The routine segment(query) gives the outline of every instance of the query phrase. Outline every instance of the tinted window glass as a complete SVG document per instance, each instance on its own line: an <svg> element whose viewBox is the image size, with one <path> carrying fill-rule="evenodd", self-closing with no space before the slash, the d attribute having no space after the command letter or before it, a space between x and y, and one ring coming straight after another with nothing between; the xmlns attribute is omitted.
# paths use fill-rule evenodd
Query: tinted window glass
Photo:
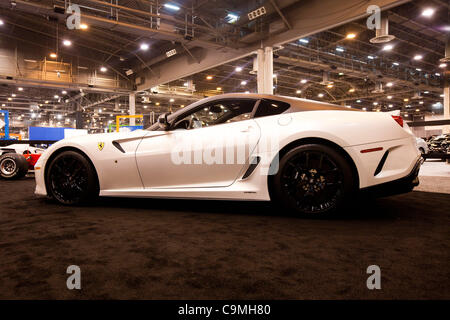
<svg viewBox="0 0 450 320"><path fill-rule="evenodd" d="M225 123L241 121L249 119L255 103L255 100L249 99L235 100L229 99L231 100L225 100L217 101L204 105L199 109L176 122L174 129L195 129Z"/></svg>
<svg viewBox="0 0 450 320"><path fill-rule="evenodd" d="M280 114L289 109L290 105L290 104L283 102L274 100L262 99L260 103L256 112L255 117L260 117L276 115Z"/></svg>

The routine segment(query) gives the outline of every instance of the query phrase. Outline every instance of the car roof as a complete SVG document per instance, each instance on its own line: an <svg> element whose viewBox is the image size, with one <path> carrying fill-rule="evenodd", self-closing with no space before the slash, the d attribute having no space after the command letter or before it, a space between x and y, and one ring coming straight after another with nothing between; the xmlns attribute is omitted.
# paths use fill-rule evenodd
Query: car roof
<svg viewBox="0 0 450 320"><path fill-rule="evenodd" d="M294 97L267 94L245 93L227 93L225 94L217 95L206 98L193 103L186 107L178 110L169 116L169 118L177 117L177 116L190 110L204 103L213 102L217 100L228 99L264 99L275 100L288 103L290 104L290 112L304 111L327 110L343 110L360 111L359 109L355 109L337 105L329 103Z"/></svg>

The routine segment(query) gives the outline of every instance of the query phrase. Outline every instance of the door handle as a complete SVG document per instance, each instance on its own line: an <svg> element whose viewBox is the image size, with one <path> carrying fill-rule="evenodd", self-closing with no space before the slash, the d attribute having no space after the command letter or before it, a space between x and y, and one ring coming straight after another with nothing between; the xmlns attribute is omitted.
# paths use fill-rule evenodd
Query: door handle
<svg viewBox="0 0 450 320"><path fill-rule="evenodd" d="M254 128L252 126L248 126L248 127L243 128L239 131L244 132L248 132L252 130Z"/></svg>

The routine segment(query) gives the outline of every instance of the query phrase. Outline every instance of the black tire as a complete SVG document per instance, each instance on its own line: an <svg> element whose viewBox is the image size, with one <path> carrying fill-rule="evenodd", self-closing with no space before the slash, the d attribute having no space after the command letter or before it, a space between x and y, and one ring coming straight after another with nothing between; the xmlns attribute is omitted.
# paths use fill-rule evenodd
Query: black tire
<svg viewBox="0 0 450 320"><path fill-rule="evenodd" d="M49 196L64 205L81 205L90 203L98 197L99 193L98 179L95 170L89 161L80 153L73 151L64 151L51 160L46 171L46 182L47 192Z"/></svg>
<svg viewBox="0 0 450 320"><path fill-rule="evenodd" d="M6 153L0 157L0 175L2 178L10 180L23 178L27 174L29 167L28 163L23 155L15 153Z"/></svg>
<svg viewBox="0 0 450 320"><path fill-rule="evenodd" d="M281 159L279 165L279 169L273 179L272 190L273 197L275 201L297 214L307 217L320 217L327 216L344 207L348 200L355 190L355 181L353 172L351 167L347 160L339 152L332 148L324 145L316 144L306 144L294 148L286 153Z"/></svg>
<svg viewBox="0 0 450 320"><path fill-rule="evenodd" d="M420 147L419 150L423 156L425 153L425 152L424 148Z"/></svg>

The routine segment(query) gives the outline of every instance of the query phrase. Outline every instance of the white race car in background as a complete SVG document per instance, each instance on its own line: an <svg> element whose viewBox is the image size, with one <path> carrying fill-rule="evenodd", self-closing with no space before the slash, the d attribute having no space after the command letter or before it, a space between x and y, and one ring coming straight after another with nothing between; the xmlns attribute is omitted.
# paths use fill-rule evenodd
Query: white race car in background
<svg viewBox="0 0 450 320"><path fill-rule="evenodd" d="M417 176L421 162L415 139L401 117L379 112L364 112L324 103L289 97L255 94L225 94L201 100L172 114L163 114L154 125L147 129L126 133L97 134L65 139L54 144L43 154L36 165L36 194L49 196L64 204L77 204L90 201L98 196L223 199L234 200L273 200L301 214L316 215L333 212L360 191L388 194L407 192L419 183Z"/></svg>
<svg viewBox="0 0 450 320"><path fill-rule="evenodd" d="M0 147L0 155L11 152L13 153L24 154L39 154L44 153L45 149L33 147L28 144L13 144L4 147Z"/></svg>
<svg viewBox="0 0 450 320"><path fill-rule="evenodd" d="M422 154L428 154L429 150L428 145L424 139L417 137L416 136L416 141L417 147Z"/></svg>

